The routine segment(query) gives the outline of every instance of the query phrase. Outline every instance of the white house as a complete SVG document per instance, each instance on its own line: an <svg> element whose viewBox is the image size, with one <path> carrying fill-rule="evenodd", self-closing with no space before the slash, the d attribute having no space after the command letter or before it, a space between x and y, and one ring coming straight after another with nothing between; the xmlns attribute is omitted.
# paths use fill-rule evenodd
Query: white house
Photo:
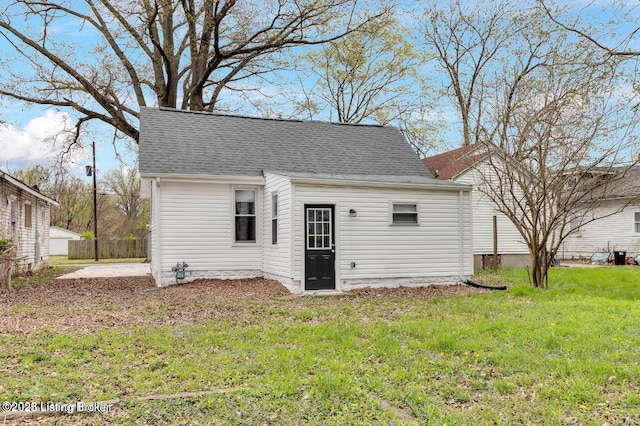
<svg viewBox="0 0 640 426"><path fill-rule="evenodd" d="M474 269L481 269L483 265L483 260L493 256L494 250L494 216L496 220L497 251L502 267L522 267L530 264L530 256L529 251L521 235L511 220L505 215L499 212L496 204L487 197L480 189L487 182L482 176L490 176L490 166L487 162L488 154L484 146L475 144L466 146L423 159L425 165L437 179L473 186L472 197L473 223L473 241Z"/></svg>
<svg viewBox="0 0 640 426"><path fill-rule="evenodd" d="M183 282L200 278L237 278L262 276L279 280L293 292L328 289L347 290L361 287L442 284L455 283L472 275L471 186L434 179L411 149L398 129L389 127L254 118L164 109L141 108L139 167L143 182L143 193L151 197L151 272L159 287L177 282L175 264L188 264Z"/></svg>
<svg viewBox="0 0 640 426"><path fill-rule="evenodd" d="M16 248L15 256L18 260L17 265L21 271L35 270L44 267L49 262L49 240L50 206L60 206L56 201L42 194L36 187L32 187L8 174L0 171L0 240L10 240Z"/></svg>
<svg viewBox="0 0 640 426"><path fill-rule="evenodd" d="M59 255L68 256L68 242L71 240L80 240L82 236L75 232L65 229L53 226L50 229L50 255Z"/></svg>
<svg viewBox="0 0 640 426"><path fill-rule="evenodd" d="M580 212L576 211L570 223L571 227L576 229L565 240L560 247L558 257L565 259L589 259L594 252L626 251L628 255L636 255L640 253L640 166L634 166L628 170L614 168L607 171L605 175L612 174L614 181L621 176L616 174L624 172L624 177L615 183L615 188L608 190L602 200L594 205L590 205L588 210ZM578 227L581 222L582 226Z"/></svg>
<svg viewBox="0 0 640 426"><path fill-rule="evenodd" d="M626 251L630 256L640 254L640 205L636 204L624 207L621 200L611 200L594 209L593 214L600 218L584 225L577 231L569 235L561 245L557 256L562 259L589 259L594 252Z"/></svg>

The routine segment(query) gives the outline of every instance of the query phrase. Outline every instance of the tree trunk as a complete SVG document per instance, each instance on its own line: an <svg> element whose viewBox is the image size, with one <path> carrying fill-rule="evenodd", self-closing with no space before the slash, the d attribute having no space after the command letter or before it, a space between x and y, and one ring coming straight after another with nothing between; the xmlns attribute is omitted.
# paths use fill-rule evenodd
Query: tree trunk
<svg viewBox="0 0 640 426"><path fill-rule="evenodd" d="M546 251L543 247L542 249L531 250L531 280L531 284L536 287L541 288L547 288L547 276L549 267L549 263L547 260L547 255Z"/></svg>

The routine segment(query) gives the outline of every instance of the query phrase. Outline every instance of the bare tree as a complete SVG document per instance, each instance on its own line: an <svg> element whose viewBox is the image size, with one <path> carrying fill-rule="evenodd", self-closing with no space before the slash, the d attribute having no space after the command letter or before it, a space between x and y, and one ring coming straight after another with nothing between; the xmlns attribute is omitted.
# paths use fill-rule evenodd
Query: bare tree
<svg viewBox="0 0 640 426"><path fill-rule="evenodd" d="M430 38L447 55L437 55L454 90L454 99L469 132L464 135L465 141L474 142L490 156L477 165L481 181L477 187L516 227L530 251L532 284L538 287L548 287L548 270L563 240L587 223L600 218L597 208L614 194L636 164L636 113L628 108L631 94L624 93L625 71L614 57L604 58L595 51L593 45L572 39L549 22L541 11L534 8L513 12L504 4L500 8L474 9L473 18L433 14L445 20L450 31L440 38ZM468 116L460 106L461 99L478 112ZM459 72L464 65L469 72ZM511 39L504 40L504 33Z"/></svg>
<svg viewBox="0 0 640 426"><path fill-rule="evenodd" d="M42 193L58 201L60 206L51 208L51 225L81 233L86 229L85 223L91 220L91 197L90 186L80 178L73 175L64 165L57 164L49 167L37 166L13 171L12 175L30 186L37 186Z"/></svg>
<svg viewBox="0 0 640 426"><path fill-rule="evenodd" d="M315 77L313 83L310 95L304 98L308 101L299 106L308 110L311 103L319 111L325 111L336 121L346 123L360 123L364 120L369 119L383 125L388 123L418 106L420 102L419 96L422 74L419 70L424 59L409 41L409 34L399 21L391 16L387 16L375 22L372 22L342 39L328 44L317 50L311 51L303 57L308 65L305 70L307 75ZM302 82L302 86L309 86L311 77Z"/></svg>
<svg viewBox="0 0 640 426"><path fill-rule="evenodd" d="M637 200L640 193L638 182L629 181L628 176L637 164L635 131L637 116L627 108L628 100L617 91L618 76L611 64L589 63L594 51L574 45L547 49L540 66L531 71L529 61L524 61L521 72L511 76L510 83L504 82L504 90L494 93L492 115L499 129L494 135L495 146L490 140L482 142L494 153L488 159L481 189L515 225L530 250L532 282L537 287L548 287L548 271L563 241L586 224L618 212ZM618 210L604 213L598 208L613 197L625 200Z"/></svg>
<svg viewBox="0 0 640 426"><path fill-rule="evenodd" d="M539 5L544 11L550 20L568 32L575 34L590 42L609 55L628 58L635 58L640 57L640 51L632 46L637 43L640 33L640 27L637 22L637 16L631 18L628 14L629 11L637 9L637 2L631 3L627 1L611 1L602 8L615 15L621 15L618 20L611 19L604 27L608 27L609 33L605 35L596 34L596 30L575 18L575 13L573 13L574 17L569 22L562 20L559 13L551 2L543 0L537 0ZM633 28L623 35L615 34L616 42L610 41L612 33L616 32L617 28L627 23L631 23Z"/></svg>
<svg viewBox="0 0 640 426"><path fill-rule="evenodd" d="M485 81L490 79L495 70L500 68L513 39L520 36L522 25L520 20L521 14L512 2L485 0L469 3L458 0L447 2L433 0L427 4L422 18L421 31L425 45L435 56L437 65L445 72L446 89L443 94L451 98L460 115L464 145L470 145L480 140L483 124L484 107L482 101L485 89Z"/></svg>
<svg viewBox="0 0 640 426"><path fill-rule="evenodd" d="M86 224L92 222L92 195L90 185L77 177L68 175L63 178L58 178L55 183L48 191L50 195L61 205L57 208L52 208L51 213L51 225L81 233L86 230L92 228Z"/></svg>
<svg viewBox="0 0 640 426"><path fill-rule="evenodd" d="M27 102L75 110L79 117L74 140L78 138L84 124L91 120L98 120L112 126L115 137L127 137L138 141L138 106L152 105L195 110L213 111L218 110L223 91L244 91L243 80L258 78L273 70L269 59L293 46L321 44L339 39L377 16L375 12L358 23L352 20L357 0L179 0L152 0L130 1L108 0L14 0L0 9L0 35L15 48L11 54L3 57L3 78L0 95ZM13 67L13 61L20 62L20 67Z"/></svg>
<svg viewBox="0 0 640 426"><path fill-rule="evenodd" d="M142 237L146 232L144 225L141 221L145 212L144 205L144 201L140 195L140 178L135 169L136 168L118 168L107 171L104 176L102 186L111 195L115 212L119 218L115 223L113 232L122 238L131 236Z"/></svg>

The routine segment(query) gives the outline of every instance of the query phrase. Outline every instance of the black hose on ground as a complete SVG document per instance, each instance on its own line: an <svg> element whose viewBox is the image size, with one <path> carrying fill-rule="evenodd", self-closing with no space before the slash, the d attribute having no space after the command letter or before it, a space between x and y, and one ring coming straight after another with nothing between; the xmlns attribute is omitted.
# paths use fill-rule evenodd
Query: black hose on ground
<svg viewBox="0 0 640 426"><path fill-rule="evenodd" d="M463 280L463 283L470 286L477 288L493 290L505 290L508 288L505 286L492 286L476 283L470 280Z"/></svg>

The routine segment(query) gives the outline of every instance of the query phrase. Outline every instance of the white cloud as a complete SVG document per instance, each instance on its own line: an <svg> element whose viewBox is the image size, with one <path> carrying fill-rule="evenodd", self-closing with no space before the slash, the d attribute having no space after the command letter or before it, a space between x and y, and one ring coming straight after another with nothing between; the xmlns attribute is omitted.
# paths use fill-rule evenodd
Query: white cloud
<svg viewBox="0 0 640 426"><path fill-rule="evenodd" d="M68 113L62 112L56 112L49 110L43 116L32 119L22 130L8 124L0 124L0 163L12 163L31 164L48 160L55 156L56 150L60 148L64 140L74 128L74 124Z"/></svg>

